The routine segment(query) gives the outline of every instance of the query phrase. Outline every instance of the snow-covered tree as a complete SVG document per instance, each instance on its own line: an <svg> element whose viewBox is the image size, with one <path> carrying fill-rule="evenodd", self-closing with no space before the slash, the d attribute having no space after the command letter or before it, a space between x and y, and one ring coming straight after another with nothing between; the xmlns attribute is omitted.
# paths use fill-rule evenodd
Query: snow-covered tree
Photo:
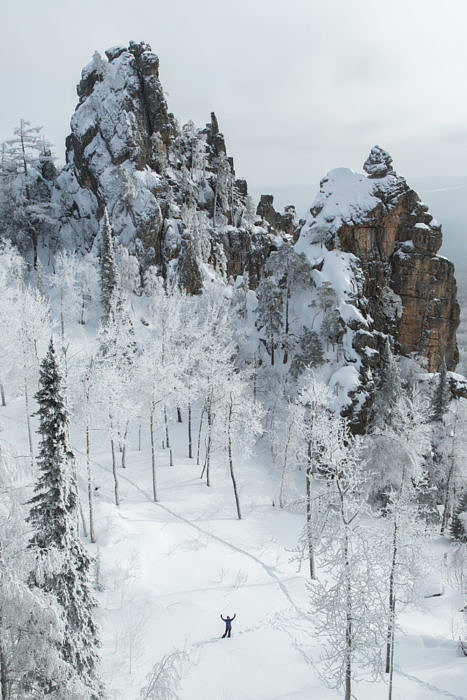
<svg viewBox="0 0 467 700"><path fill-rule="evenodd" d="M60 654L69 667L69 687L74 691L80 689L83 695L90 698L102 698L102 690L98 675L98 658L99 636L94 617L97 604L91 592L90 575L90 559L77 534L77 486L73 474L73 455L68 441L69 421L62 378L52 340L41 364L40 379L40 388L36 396L39 418L40 450L38 460L39 476L30 503L30 511L27 519L33 531L29 546L35 558L35 565L30 574L29 584L32 590L38 589L54 598L61 612L64 624L64 636L60 646ZM37 679L46 695L54 691L54 679L46 676Z"/></svg>
<svg viewBox="0 0 467 700"><path fill-rule="evenodd" d="M50 202L51 181L56 176L50 146L41 135L41 127L34 127L27 121L21 119L19 127L14 130L14 138L6 142L0 170L0 231L24 252L29 251L32 247L33 267L37 269L39 241L42 237L45 242L50 242L55 223L52 214Z"/></svg>
<svg viewBox="0 0 467 700"><path fill-rule="evenodd" d="M257 314L257 324L258 328L265 336L262 340L271 359L271 365L273 366L275 362L275 352L280 342L281 334L283 326L283 296L276 280L272 277L263 277L256 291L258 301Z"/></svg>
<svg viewBox="0 0 467 700"><path fill-rule="evenodd" d="M31 462L34 460L34 450L32 434L31 417L32 413L31 394L37 386L39 363L39 356L42 352L45 341L50 332L49 308L44 296L36 289L22 284L18 291L19 302L18 307L20 323L17 329L18 333L18 342L21 354L21 367L23 390L25 405L28 440Z"/></svg>
<svg viewBox="0 0 467 700"><path fill-rule="evenodd" d="M460 498L456 507L454 513L451 523L450 530L451 535L454 539L467 544L467 491L465 491Z"/></svg>
<svg viewBox="0 0 467 700"><path fill-rule="evenodd" d="M382 427L391 426L394 419L394 414L402 393L402 384L399 369L392 351L389 335L387 335L381 356L380 375L377 395L374 404L374 422L376 426Z"/></svg>
<svg viewBox="0 0 467 700"><path fill-rule="evenodd" d="M164 656L153 668L146 678L146 685L141 689L140 694L141 700L180 700L177 690L186 670L187 665L189 661L189 657L187 653L182 651L175 651Z"/></svg>
<svg viewBox="0 0 467 700"><path fill-rule="evenodd" d="M432 418L436 421L442 421L444 415L448 410L451 399L451 393L449 379L445 361L443 358L436 387L433 395L432 404Z"/></svg>
<svg viewBox="0 0 467 700"><path fill-rule="evenodd" d="M457 495L463 488L467 477L466 438L467 416L467 403L465 399L459 398L454 402L450 410L445 414L442 426L442 433L436 445L436 456L438 460L438 476L439 480L440 500L443 506L443 512L441 524L441 535L445 531L453 514L453 510Z"/></svg>
<svg viewBox="0 0 467 700"><path fill-rule="evenodd" d="M224 413L224 427L229 468L235 499L238 520L242 518L239 493L234 468L234 458L240 451L243 458L248 457L255 441L262 432L261 422L262 410L261 406L255 402L249 384L248 377L234 370L225 377L226 383L223 388L224 396L218 400L223 404L220 410Z"/></svg>
<svg viewBox="0 0 467 700"><path fill-rule="evenodd" d="M136 344L134 338L134 331L130 317L122 300L114 293L105 322L98 330L99 349L96 359L96 377L100 395L100 400L108 429L111 447L115 502L118 507L120 502L116 452L118 443L120 439L126 440L128 423L137 411L137 400L132 391L132 380L135 367ZM124 444L121 449L126 449Z"/></svg>
<svg viewBox="0 0 467 700"><path fill-rule="evenodd" d="M326 502L320 527L321 533L318 543L318 552L324 577L309 583L310 600L319 635L324 638L322 658L324 666L323 678L331 687L344 688L345 700L352 698L352 681L360 673L374 680L381 676L384 639L384 608L380 592L380 546L369 517L365 496L367 478L362 467L362 454L358 439L352 437L344 420L339 417L328 417L327 441L323 444L322 464L321 468L327 479Z"/></svg>
<svg viewBox="0 0 467 700"><path fill-rule="evenodd" d="M107 210L105 207L101 233L100 264L100 274L101 300L104 311L104 317L107 317L110 311L112 300L118 284L118 274L115 259L115 254L112 231Z"/></svg>

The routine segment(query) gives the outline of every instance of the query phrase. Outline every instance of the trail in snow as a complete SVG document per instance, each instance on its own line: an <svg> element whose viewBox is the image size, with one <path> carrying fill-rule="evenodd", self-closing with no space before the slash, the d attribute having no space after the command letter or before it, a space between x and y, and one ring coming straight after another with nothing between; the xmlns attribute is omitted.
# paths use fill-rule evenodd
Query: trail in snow
<svg viewBox="0 0 467 700"><path fill-rule="evenodd" d="M264 569L268 575L273 579L292 608L301 616L312 620L312 617L298 606L292 598L283 582L275 572L274 568L266 564L260 559L249 552L216 535L202 528L193 522L164 505L159 502L154 502L149 493L143 489L130 478L120 472L119 477L128 483L141 493L148 502L166 512L174 518L184 523L209 538L249 558ZM92 462L108 473L111 473L111 469L92 459ZM77 449L75 451L83 455L85 453Z"/></svg>
<svg viewBox="0 0 467 700"><path fill-rule="evenodd" d="M399 666L395 665L394 670L401 676L409 680L414 682L421 687L430 691L438 694L444 697L450 698L452 700L467 700L467 695L461 696L455 695L449 692L450 691L443 690L427 682L423 681L417 677L410 674L405 673Z"/></svg>

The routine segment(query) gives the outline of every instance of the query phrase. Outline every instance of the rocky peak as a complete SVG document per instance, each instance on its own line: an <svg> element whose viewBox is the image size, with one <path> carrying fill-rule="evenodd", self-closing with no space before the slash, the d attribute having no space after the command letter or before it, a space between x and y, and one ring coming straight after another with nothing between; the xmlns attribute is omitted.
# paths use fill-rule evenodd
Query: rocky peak
<svg viewBox="0 0 467 700"><path fill-rule="evenodd" d="M281 235L285 234L292 237L296 228L296 212L294 204L286 206L283 213L277 212L274 207L273 203L274 199L273 195L267 194L262 194L256 210L257 216L269 225L270 231L276 235Z"/></svg>
<svg viewBox="0 0 467 700"><path fill-rule="evenodd" d="M365 174L356 173L346 168L339 168L330 172L321 182L320 191L299 233L300 248L326 245L327 250L337 249L354 255L358 259L363 279L363 294L356 302L367 317L371 317L373 332L393 335L398 351L405 355L416 355L426 358L428 371L437 371L444 357L449 369L454 369L458 360L455 334L459 320L453 264L444 258L436 255L442 243L441 228L420 199L403 178L393 170L391 156L381 148L374 147L364 165Z"/></svg>
<svg viewBox="0 0 467 700"><path fill-rule="evenodd" d="M372 149L363 166L363 170L367 173L370 178L379 178L387 176L389 173L393 173L392 164L392 158L388 152L376 145Z"/></svg>
<svg viewBox="0 0 467 700"><path fill-rule="evenodd" d="M60 212L61 237L71 247L87 250L97 247L96 238L103 212L107 208L116 241L126 246L138 259L142 266L157 265L163 274L177 274L185 279L188 290L194 288L189 276L197 280L195 287L199 289L201 263L208 263L223 274L241 274L247 266L253 285L259 277L260 264L269 249L268 231L254 225L246 181L235 178L233 159L227 156L225 142L214 111L205 129L198 129L191 121L180 128L168 108L159 77L159 59L148 44L131 42L126 46L114 46L107 50L103 59L96 51L92 60L84 69L77 89L79 101L71 121L71 133L67 140L67 164L56 183L55 202Z"/></svg>

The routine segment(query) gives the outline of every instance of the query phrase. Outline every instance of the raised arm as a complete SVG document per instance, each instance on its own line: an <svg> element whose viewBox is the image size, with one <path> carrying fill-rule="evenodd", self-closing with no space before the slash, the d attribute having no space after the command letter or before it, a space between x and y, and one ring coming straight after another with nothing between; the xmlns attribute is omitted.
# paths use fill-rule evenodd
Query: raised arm
<svg viewBox="0 0 467 700"><path fill-rule="evenodd" d="M231 620L232 622L235 618L236 616L236 612L233 617L232 616Z"/></svg>

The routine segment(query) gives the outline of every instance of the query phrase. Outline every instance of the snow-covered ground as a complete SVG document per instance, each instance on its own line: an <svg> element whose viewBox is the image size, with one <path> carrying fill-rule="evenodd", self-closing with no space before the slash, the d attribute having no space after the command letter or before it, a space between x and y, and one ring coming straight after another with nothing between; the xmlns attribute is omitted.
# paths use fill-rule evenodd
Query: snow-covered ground
<svg viewBox="0 0 467 700"><path fill-rule="evenodd" d="M186 423L172 425L174 466L170 468L168 449L158 450L160 503L153 503L148 443L143 432L142 451L137 450L137 431L131 437L126 469L119 469L121 506L114 506L111 467L106 440L97 429L93 434L93 462L96 486L96 531L98 543L89 547L99 560L103 671L111 699L137 699L148 673L164 656L175 651L185 651L179 695L183 700L323 700L342 697L342 693L327 688L319 674L320 646L308 608L305 567L298 572L293 552L305 515L285 511L273 506L280 476L268 463L267 454L236 466L244 517L237 521L230 478L222 455L218 455L209 490L200 478L200 467L186 456ZM422 598L419 607L408 606L401 618L403 629L397 635L394 700L429 700L437 698L467 699L467 659L458 654L456 639L461 621L462 596L453 589L444 562L451 545L446 538L433 542L434 582L423 582L422 594L443 592L441 596ZM0 411L1 437L16 447L18 454L27 454L20 399ZM358 700L377 700L387 697L387 684L362 682L353 685ZM236 614L231 639L222 639L223 616ZM76 434L73 441L78 458L82 447ZM79 480L86 506L84 471Z"/></svg>

